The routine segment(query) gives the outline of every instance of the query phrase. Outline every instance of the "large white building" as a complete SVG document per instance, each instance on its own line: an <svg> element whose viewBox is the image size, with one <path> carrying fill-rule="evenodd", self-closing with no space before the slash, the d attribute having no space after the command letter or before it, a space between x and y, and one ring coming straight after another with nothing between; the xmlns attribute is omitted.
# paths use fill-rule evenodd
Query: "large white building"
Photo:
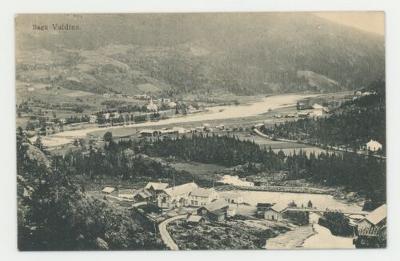
<svg viewBox="0 0 400 261"><path fill-rule="evenodd" d="M194 206L204 206L219 198L218 194L213 188L209 189L203 188L198 188L194 190L189 194L189 205Z"/></svg>
<svg viewBox="0 0 400 261"><path fill-rule="evenodd" d="M191 192L197 189L198 189L198 185L193 182L192 183L188 183L177 186L171 187L163 190L158 194L157 201L157 205L161 208L171 208L185 206L189 205L189 197Z"/></svg>

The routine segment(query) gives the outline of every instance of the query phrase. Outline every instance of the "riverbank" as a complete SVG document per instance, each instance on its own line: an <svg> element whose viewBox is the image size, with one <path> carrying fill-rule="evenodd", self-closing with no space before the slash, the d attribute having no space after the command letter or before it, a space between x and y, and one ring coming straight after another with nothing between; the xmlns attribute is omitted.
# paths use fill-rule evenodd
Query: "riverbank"
<svg viewBox="0 0 400 261"><path fill-rule="evenodd" d="M316 233L305 240L301 247L307 249L333 249L331 248L340 249L354 249L355 247L353 244L353 237L341 237L332 235L330 230L318 224L313 224L313 229Z"/></svg>
<svg viewBox="0 0 400 261"><path fill-rule="evenodd" d="M325 194L330 195L336 190L332 189L321 188L307 187L300 187L278 186L239 186L229 185L227 186L221 187L217 187L217 190L224 191L234 190L251 191L277 192L295 193L316 194Z"/></svg>
<svg viewBox="0 0 400 261"><path fill-rule="evenodd" d="M57 133L49 136L43 141L44 145L49 147L54 146L59 146L71 142L75 139L80 138L85 138L89 133L101 130L113 131L113 129L128 128L150 127L155 126L161 126L171 124L178 124L188 122L199 122L215 120L222 120L255 116L265 113L271 110L282 108L295 105L297 101L304 99L304 98L316 96L318 94L286 94L284 95L279 95L264 97L262 100L251 103L240 105L216 106L207 108L207 112L191 114L181 117L175 117L154 122L147 122L134 124L127 126L117 126L101 128L97 127L87 128L78 130L74 130Z"/></svg>

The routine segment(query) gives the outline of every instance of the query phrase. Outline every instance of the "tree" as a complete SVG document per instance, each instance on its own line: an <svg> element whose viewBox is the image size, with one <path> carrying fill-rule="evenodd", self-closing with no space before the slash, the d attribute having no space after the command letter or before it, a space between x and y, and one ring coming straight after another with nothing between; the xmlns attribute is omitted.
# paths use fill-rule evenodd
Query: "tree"
<svg viewBox="0 0 400 261"><path fill-rule="evenodd" d="M112 136L113 138L112 133L113 132L109 132L109 131L105 133L103 137L104 141L109 143L110 142L112 141Z"/></svg>

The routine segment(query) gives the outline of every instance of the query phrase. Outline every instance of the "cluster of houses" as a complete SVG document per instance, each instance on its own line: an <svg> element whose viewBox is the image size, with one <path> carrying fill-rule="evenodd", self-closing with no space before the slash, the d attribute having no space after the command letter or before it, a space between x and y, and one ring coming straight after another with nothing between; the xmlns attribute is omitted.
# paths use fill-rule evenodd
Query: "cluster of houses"
<svg viewBox="0 0 400 261"><path fill-rule="evenodd" d="M149 182L144 188L137 190L125 189L117 191L114 187L106 187L101 191L105 194L112 194L132 202L143 202L155 205L159 208L165 211L184 207L195 208L196 212L191 214L188 218L188 222L194 222L198 223L204 220L215 221L222 221L229 217L235 216L237 205L243 203L243 198L240 196L233 193L231 194L227 193L222 196L213 189L215 188L204 188L200 187L194 182L184 184L170 187L168 183L156 182Z"/></svg>
<svg viewBox="0 0 400 261"><path fill-rule="evenodd" d="M194 224L198 224L206 221L211 222L220 222L236 215L239 205L244 203L243 198L240 194L231 192L217 193L214 188L203 188L192 182L170 187L168 183L156 182L150 182L140 190L124 189L117 190L113 187L105 187L102 192L106 194L113 194L130 202L150 204L165 212L179 208L186 208L191 209L186 219L187 223ZM386 218L387 212L386 205L382 205L367 215L348 215L355 234L354 244L360 247L380 246L386 240ZM297 206L295 202L287 203L257 203L256 216L273 222L288 222L300 225L309 224L309 216L310 212L315 212L322 211L314 208L310 200L306 206Z"/></svg>

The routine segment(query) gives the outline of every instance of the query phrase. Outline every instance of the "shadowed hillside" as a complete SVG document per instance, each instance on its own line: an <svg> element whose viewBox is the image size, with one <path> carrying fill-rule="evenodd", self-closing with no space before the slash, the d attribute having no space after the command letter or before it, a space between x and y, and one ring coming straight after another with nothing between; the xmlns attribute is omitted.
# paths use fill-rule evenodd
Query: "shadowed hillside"
<svg viewBox="0 0 400 261"><path fill-rule="evenodd" d="M207 94L217 91L239 94L276 93L300 91L334 91L359 88L384 75L384 41L383 37L336 24L310 14L303 13L283 14L261 13L227 13L223 14L147 14L125 15L85 15L43 16L33 21L30 16L19 16L16 20L18 30L17 37L17 79L22 82L50 84L72 90L82 90L96 93L115 92L130 94L142 93L146 91L172 95L190 93ZM59 23L79 24L82 30L63 32L32 32L32 23L46 24Z"/></svg>

